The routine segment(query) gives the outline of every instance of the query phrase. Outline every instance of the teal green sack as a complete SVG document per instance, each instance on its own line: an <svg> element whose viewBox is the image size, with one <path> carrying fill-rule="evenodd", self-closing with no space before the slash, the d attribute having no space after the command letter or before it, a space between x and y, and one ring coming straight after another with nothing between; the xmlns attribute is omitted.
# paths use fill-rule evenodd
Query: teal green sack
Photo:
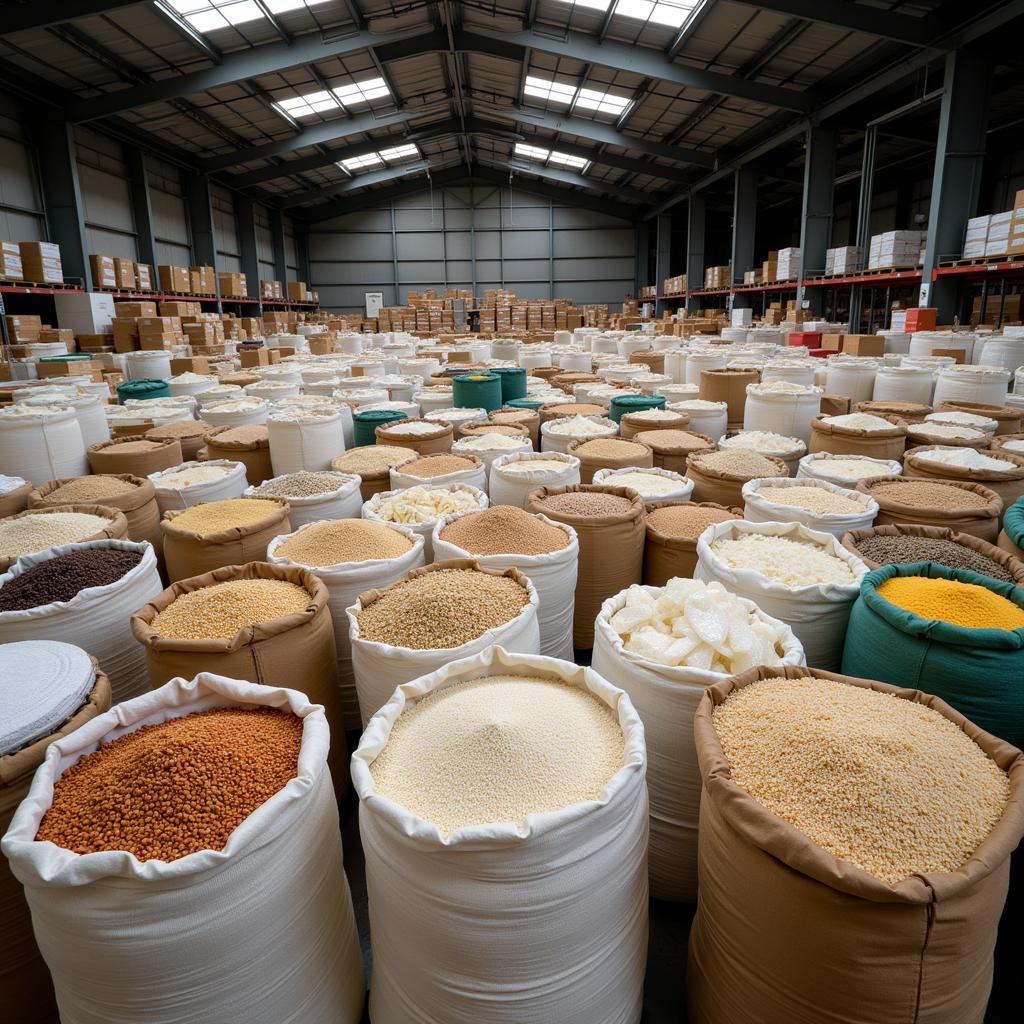
<svg viewBox="0 0 1024 1024"><path fill-rule="evenodd" d="M1013 503L1005 512L1002 525L1003 532L1012 545L1019 549L1024 549L1024 496Z"/></svg>
<svg viewBox="0 0 1024 1024"><path fill-rule="evenodd" d="M851 610L842 660L842 673L922 690L940 697L982 728L1018 747L1024 747L1024 628L1011 631L996 629L969 629L938 620L924 619L889 602L877 593L877 588L894 576L922 576L949 579L982 586L1024 608L1024 589L965 570L956 570L930 562L886 565L863 576L860 595Z"/></svg>

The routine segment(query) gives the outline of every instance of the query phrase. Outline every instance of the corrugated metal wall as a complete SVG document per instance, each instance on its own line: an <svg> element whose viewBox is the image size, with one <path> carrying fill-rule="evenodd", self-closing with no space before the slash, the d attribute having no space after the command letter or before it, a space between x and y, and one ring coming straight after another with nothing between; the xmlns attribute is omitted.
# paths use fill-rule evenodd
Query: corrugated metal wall
<svg viewBox="0 0 1024 1024"><path fill-rule="evenodd" d="M79 181L83 204L88 252L132 259L138 259L137 239L132 208L130 189L120 142L78 126L74 129Z"/></svg>
<svg viewBox="0 0 1024 1024"><path fill-rule="evenodd" d="M234 194L229 190L216 184L211 184L210 188L214 233L217 256L217 270L223 272L241 272L240 250L234 204Z"/></svg>
<svg viewBox="0 0 1024 1024"><path fill-rule="evenodd" d="M514 187L455 187L402 198L311 226L309 237L311 287L319 292L322 307L338 310L363 309L365 291L383 291L386 305L405 303L409 290L457 288L471 289L477 294L488 288L510 288L525 298L567 297L578 303L603 302L618 303L634 286L635 231L631 223L593 211L550 201Z"/></svg>
<svg viewBox="0 0 1024 1024"><path fill-rule="evenodd" d="M157 264L183 265L187 266L192 263L187 206L180 174L177 168L156 158L147 156L146 162L153 222L154 244Z"/></svg>
<svg viewBox="0 0 1024 1024"><path fill-rule="evenodd" d="M45 239L46 233L42 199L35 167L34 154L17 109L0 98L0 239L10 241L32 241Z"/></svg>
<svg viewBox="0 0 1024 1024"><path fill-rule="evenodd" d="M275 269L273 249L273 238L270 223L269 211L264 207L257 204L254 208L254 223L256 239L259 276L261 280L275 280ZM255 288L251 288L251 292L255 293Z"/></svg>

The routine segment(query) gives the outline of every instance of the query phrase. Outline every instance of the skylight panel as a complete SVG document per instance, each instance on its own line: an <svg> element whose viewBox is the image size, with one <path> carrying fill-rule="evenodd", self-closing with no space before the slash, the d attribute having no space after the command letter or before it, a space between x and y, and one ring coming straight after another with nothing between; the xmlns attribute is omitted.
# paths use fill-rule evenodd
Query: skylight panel
<svg viewBox="0 0 1024 1024"><path fill-rule="evenodd" d="M704 0L617 0L614 14L642 21L677 29L682 27L697 9L703 5Z"/></svg>
<svg viewBox="0 0 1024 1024"><path fill-rule="evenodd" d="M632 101L632 97L624 96L608 91L583 87L579 91L579 95L576 101L576 107L617 115L621 114Z"/></svg>
<svg viewBox="0 0 1024 1024"><path fill-rule="evenodd" d="M359 82L354 82L343 86L337 87L332 90L340 103L346 107L368 102L374 99L391 96L390 92L383 78L378 77Z"/></svg>
<svg viewBox="0 0 1024 1024"><path fill-rule="evenodd" d="M329 110L339 108L339 103L331 92L323 90L301 96L288 97L275 101L274 105L280 110L294 118L306 117Z"/></svg>
<svg viewBox="0 0 1024 1024"><path fill-rule="evenodd" d="M522 143L516 143L514 149L514 155L552 165L562 166L570 169L583 171L591 163L587 159L556 151L550 151L544 148Z"/></svg>
<svg viewBox="0 0 1024 1024"><path fill-rule="evenodd" d="M541 161L547 160L550 154L548 150L523 143L516 143L514 150L515 155Z"/></svg>
<svg viewBox="0 0 1024 1024"><path fill-rule="evenodd" d="M415 144L406 144L395 147L379 151L378 155L383 160L389 163L413 158L417 158L421 155Z"/></svg>
<svg viewBox="0 0 1024 1024"><path fill-rule="evenodd" d="M592 9L603 12L607 10L612 0L561 0L559 1L570 6Z"/></svg>
<svg viewBox="0 0 1024 1024"><path fill-rule="evenodd" d="M288 97L275 101L275 106L281 111L294 118L308 117L325 111L362 104L383 96L390 96L390 91L382 78L375 78L357 83L351 83L328 90L322 90L295 97ZM179 0L179 2L191 2L191 0Z"/></svg>
<svg viewBox="0 0 1024 1024"><path fill-rule="evenodd" d="M575 170L583 170L589 165L589 161L584 158L555 151L552 151L549 158L549 163L556 164Z"/></svg>
<svg viewBox="0 0 1024 1024"><path fill-rule="evenodd" d="M313 7L330 1L328 0L264 0L266 7L274 14L281 14L304 8Z"/></svg>
<svg viewBox="0 0 1024 1024"><path fill-rule="evenodd" d="M168 0L169 6L194 28L200 32L205 33L258 20L264 19L264 14L255 0Z"/></svg>
<svg viewBox="0 0 1024 1024"><path fill-rule="evenodd" d="M576 93L576 87L570 84L543 78L536 76L528 75L524 89L525 94L547 100L551 102L566 104L571 103Z"/></svg>
<svg viewBox="0 0 1024 1024"><path fill-rule="evenodd" d="M383 166L384 161L378 153L370 153L365 155L344 159L338 162L338 166L350 172L354 172L371 168Z"/></svg>

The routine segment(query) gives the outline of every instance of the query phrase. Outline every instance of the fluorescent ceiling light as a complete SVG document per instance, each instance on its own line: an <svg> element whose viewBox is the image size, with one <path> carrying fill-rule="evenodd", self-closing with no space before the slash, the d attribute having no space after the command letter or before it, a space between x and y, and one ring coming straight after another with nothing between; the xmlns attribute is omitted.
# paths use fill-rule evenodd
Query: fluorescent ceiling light
<svg viewBox="0 0 1024 1024"><path fill-rule="evenodd" d="M275 101L274 105L283 112L294 118L306 117L334 109L359 105L381 97L390 96L390 91L382 78L375 78L356 83L351 83L328 90L322 90L300 96L288 97Z"/></svg>
<svg viewBox="0 0 1024 1024"><path fill-rule="evenodd" d="M614 14L633 19L677 29L684 25L698 7L702 6L704 0L617 0Z"/></svg>
<svg viewBox="0 0 1024 1024"><path fill-rule="evenodd" d="M419 158L420 153L415 144L405 144L395 147L389 148L355 157L341 160L337 162L338 166L350 172L354 172L382 166L386 163L390 164L413 158Z"/></svg>
<svg viewBox="0 0 1024 1024"><path fill-rule="evenodd" d="M524 94L548 100L557 103L570 104L575 94L577 88L573 85L536 76L528 75L524 88Z"/></svg>
<svg viewBox="0 0 1024 1024"><path fill-rule="evenodd" d="M514 155L544 163L556 164L570 169L584 171L589 165L589 161L580 157L523 143L516 143L514 149Z"/></svg>

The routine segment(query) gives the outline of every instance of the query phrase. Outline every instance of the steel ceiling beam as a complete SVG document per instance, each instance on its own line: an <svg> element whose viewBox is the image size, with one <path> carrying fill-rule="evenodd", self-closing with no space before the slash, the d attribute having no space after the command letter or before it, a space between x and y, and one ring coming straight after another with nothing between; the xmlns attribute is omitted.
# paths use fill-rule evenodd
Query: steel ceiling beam
<svg viewBox="0 0 1024 1024"><path fill-rule="evenodd" d="M532 179L518 179L510 186L508 178L508 166L502 163L501 167L491 165L475 164L473 168L473 176L476 181L529 193L569 206L583 208L628 221L635 222L642 211L640 207L621 205L605 197L601 197L591 192L581 192L571 191L558 185Z"/></svg>
<svg viewBox="0 0 1024 1024"><path fill-rule="evenodd" d="M509 169L517 173L530 174L562 184L583 189L598 195L615 196L641 205L645 205L658 198L657 194L650 194L640 191L621 187L614 183L592 178L566 169L547 166L539 163L512 159L503 162Z"/></svg>
<svg viewBox="0 0 1024 1024"><path fill-rule="evenodd" d="M389 166L357 175L349 179L299 193L282 197L277 204L280 209L290 209L303 204L313 199L331 198L360 190L374 185L390 183L409 174L430 171L431 166L427 160L419 162L401 165Z"/></svg>
<svg viewBox="0 0 1024 1024"><path fill-rule="evenodd" d="M404 195L422 192L427 187L422 179L409 179L375 190L371 193L319 204L306 210L296 210L293 216L314 225L319 222L351 212L362 210ZM435 188L467 180L467 171L462 163L431 173L431 180Z"/></svg>
<svg viewBox="0 0 1024 1024"><path fill-rule="evenodd" d="M126 7L139 5L140 0L46 0L42 2L29 2L7 3L3 5L2 30L4 34L44 28L96 15L108 14Z"/></svg>

